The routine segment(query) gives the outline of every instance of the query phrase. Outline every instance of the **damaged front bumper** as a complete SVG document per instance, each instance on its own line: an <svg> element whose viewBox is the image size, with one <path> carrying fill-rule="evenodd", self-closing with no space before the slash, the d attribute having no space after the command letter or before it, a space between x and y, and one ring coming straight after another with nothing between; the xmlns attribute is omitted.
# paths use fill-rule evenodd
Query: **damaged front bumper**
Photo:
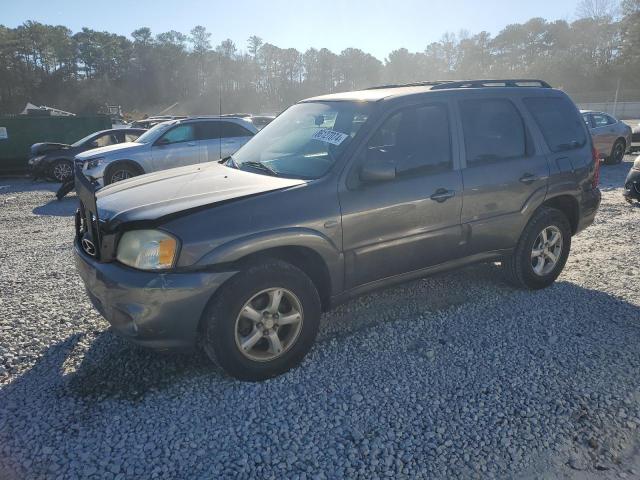
<svg viewBox="0 0 640 480"><path fill-rule="evenodd" d="M229 278L237 272L232 271L224 272L199 271L181 272L150 272L137 270L114 262L102 263L87 255L76 239L75 246L75 256L77 269L84 283L91 302L112 326L115 332L138 344L156 349L189 348L197 345L198 327L203 311L214 292Z"/></svg>

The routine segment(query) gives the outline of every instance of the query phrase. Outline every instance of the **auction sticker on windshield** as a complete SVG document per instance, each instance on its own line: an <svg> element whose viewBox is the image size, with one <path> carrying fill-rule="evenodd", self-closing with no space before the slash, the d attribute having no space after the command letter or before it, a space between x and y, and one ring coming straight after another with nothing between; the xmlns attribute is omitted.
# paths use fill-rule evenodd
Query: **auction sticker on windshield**
<svg viewBox="0 0 640 480"><path fill-rule="evenodd" d="M321 141L335 145L339 145L349 136L341 132L336 131L329 129L321 129L316 131L311 138L317 140Z"/></svg>

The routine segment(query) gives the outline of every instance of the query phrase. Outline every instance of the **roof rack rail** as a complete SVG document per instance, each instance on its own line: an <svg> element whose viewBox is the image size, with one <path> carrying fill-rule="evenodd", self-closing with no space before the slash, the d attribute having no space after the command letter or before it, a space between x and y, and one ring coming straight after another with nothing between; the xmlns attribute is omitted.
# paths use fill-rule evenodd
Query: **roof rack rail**
<svg viewBox="0 0 640 480"><path fill-rule="evenodd" d="M403 84L392 84L380 85L366 88L365 90L385 89L388 88L397 88L417 86L436 86L447 81L441 81L437 80L435 81L431 81L415 82Z"/></svg>
<svg viewBox="0 0 640 480"><path fill-rule="evenodd" d="M536 79L482 79L478 80L445 81L433 86L432 89L468 88L499 87L527 87L552 88L550 84L542 80Z"/></svg>
<svg viewBox="0 0 640 480"><path fill-rule="evenodd" d="M370 90L390 88L397 88L419 86L429 86L433 90L455 88L472 88L495 87L529 87L552 88L547 82L537 79L481 79L477 80L440 80L408 83L404 84L392 84L369 87L365 90Z"/></svg>

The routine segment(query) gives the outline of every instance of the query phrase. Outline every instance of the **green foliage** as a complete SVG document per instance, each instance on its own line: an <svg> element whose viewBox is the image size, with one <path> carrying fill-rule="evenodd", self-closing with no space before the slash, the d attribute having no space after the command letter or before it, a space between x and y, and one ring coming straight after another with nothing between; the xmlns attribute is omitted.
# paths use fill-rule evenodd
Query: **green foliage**
<svg viewBox="0 0 640 480"><path fill-rule="evenodd" d="M534 18L522 24L510 24L493 38L488 32L447 34L420 52L411 52L403 48L391 52L383 62L358 48L348 48L337 54L325 49L311 48L302 53L292 48L279 48L254 35L247 39L246 54L229 38L212 48L211 35L204 26L196 26L186 35L175 30L154 35L148 27L136 29L130 37L85 28L75 34L65 27L29 21L15 28L0 27L0 113L16 113L29 101L77 112L93 112L105 103L122 105L125 110L153 114L177 102L182 113L196 114L217 113L221 97L224 111L276 112L302 98L320 94L368 87L382 83L400 83L453 78L539 77L578 96L584 92L601 92L615 89L619 79L623 89L638 88L637 79L640 72L640 0L623 0L619 16L607 14L610 1L590 0L580 3L581 18L572 23Z"/></svg>

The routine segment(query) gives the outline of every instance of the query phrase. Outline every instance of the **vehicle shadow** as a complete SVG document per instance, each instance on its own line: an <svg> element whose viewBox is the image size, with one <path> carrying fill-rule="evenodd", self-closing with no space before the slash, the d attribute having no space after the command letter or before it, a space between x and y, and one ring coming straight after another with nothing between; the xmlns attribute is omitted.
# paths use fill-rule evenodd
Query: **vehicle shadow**
<svg viewBox="0 0 640 480"><path fill-rule="evenodd" d="M604 192L613 191L618 189L622 189L627 175L633 164L636 157L632 155L626 155L621 163L614 165L608 165L602 164L600 170L600 179L599 186L600 190Z"/></svg>
<svg viewBox="0 0 640 480"><path fill-rule="evenodd" d="M41 216L55 216L64 217L73 216L78 206L78 200L76 194L69 194L68 196L58 201L55 197L50 201L47 204L36 207L32 210L33 214Z"/></svg>
<svg viewBox="0 0 640 480"><path fill-rule="evenodd" d="M108 330L100 333L91 343L90 348L81 355L81 360L72 363L66 362L65 367L60 373L64 379L61 391L64 395L96 401L112 399L135 401L142 399L147 393L159 391L177 381L184 381L196 376L207 375L212 380L222 375L200 350L173 352L160 352L136 346Z"/></svg>

